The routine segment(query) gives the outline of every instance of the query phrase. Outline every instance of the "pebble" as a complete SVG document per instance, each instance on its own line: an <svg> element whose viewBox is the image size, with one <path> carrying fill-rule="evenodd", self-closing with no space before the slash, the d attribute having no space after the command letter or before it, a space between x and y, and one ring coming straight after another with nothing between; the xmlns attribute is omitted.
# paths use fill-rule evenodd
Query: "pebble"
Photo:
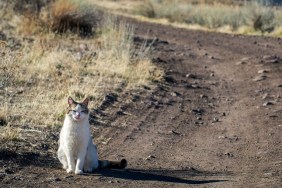
<svg viewBox="0 0 282 188"><path fill-rule="evenodd" d="M219 122L219 119L216 117L214 117L212 122L215 123L215 122Z"/></svg>
<svg viewBox="0 0 282 188"><path fill-rule="evenodd" d="M275 103L271 101L266 101L268 102L263 103L263 107L264 106L274 105Z"/></svg>
<svg viewBox="0 0 282 188"><path fill-rule="evenodd" d="M223 155L225 155L229 157L234 157L234 155L232 153L228 152Z"/></svg>
<svg viewBox="0 0 282 188"><path fill-rule="evenodd" d="M222 135L223 136L218 136L218 139L222 139L227 138L226 136Z"/></svg>
<svg viewBox="0 0 282 188"><path fill-rule="evenodd" d="M269 95L270 94L266 93L262 96L262 99L266 99Z"/></svg>
<svg viewBox="0 0 282 188"><path fill-rule="evenodd" d="M270 71L266 70L262 69L264 70L260 70L259 69L258 74L261 74L269 72Z"/></svg>
<svg viewBox="0 0 282 188"><path fill-rule="evenodd" d="M150 155L144 160L150 160L157 157L154 157L156 156L151 155Z"/></svg>
<svg viewBox="0 0 282 188"><path fill-rule="evenodd" d="M267 77L264 75L260 75L258 76L254 78L253 77L253 81L261 81L266 79Z"/></svg>
<svg viewBox="0 0 282 188"><path fill-rule="evenodd" d="M197 77L193 74L186 74L187 79L188 78L192 78L195 79Z"/></svg>
<svg viewBox="0 0 282 188"><path fill-rule="evenodd" d="M171 132L174 134L179 135L182 133L172 130Z"/></svg>
<svg viewBox="0 0 282 188"><path fill-rule="evenodd" d="M203 94L202 95L201 93L200 98L208 98L208 96Z"/></svg>
<svg viewBox="0 0 282 188"><path fill-rule="evenodd" d="M239 65L246 64L246 62L241 60L242 61L237 62L236 65Z"/></svg>

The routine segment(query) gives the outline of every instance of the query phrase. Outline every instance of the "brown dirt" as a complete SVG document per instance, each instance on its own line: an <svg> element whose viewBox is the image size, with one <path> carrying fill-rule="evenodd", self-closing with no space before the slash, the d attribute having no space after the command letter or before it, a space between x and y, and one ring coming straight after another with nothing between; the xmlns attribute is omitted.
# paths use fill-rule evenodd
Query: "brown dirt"
<svg viewBox="0 0 282 188"><path fill-rule="evenodd" d="M282 187L282 181L282 98L282 39L253 36L230 35L172 28L171 27L128 20L136 25L136 35L135 40L138 45L145 37L149 41L156 37L152 53L155 64L164 70L166 74L163 82L157 83L157 88L149 88L121 94L113 104L107 108L96 111L97 121L93 126L92 132L97 143L101 158L113 160L124 158L128 159L128 167L123 170L99 170L91 174L79 175L71 175L62 170L56 158L57 141L59 129L45 130L34 132L30 135L39 135L36 140L26 137L27 142L19 142L7 143L0 151L0 187L188 187ZM258 70L266 70L260 78Z"/></svg>

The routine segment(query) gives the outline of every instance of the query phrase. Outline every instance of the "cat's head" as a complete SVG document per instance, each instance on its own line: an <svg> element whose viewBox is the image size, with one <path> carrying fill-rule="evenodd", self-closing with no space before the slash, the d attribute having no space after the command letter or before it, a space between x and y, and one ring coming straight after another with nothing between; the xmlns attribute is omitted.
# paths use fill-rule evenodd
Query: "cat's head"
<svg viewBox="0 0 282 188"><path fill-rule="evenodd" d="M75 121L82 121L87 118L88 118L89 112L88 106L89 100L89 98L84 99L84 101L80 103L75 101L70 97L68 99L69 108L68 113L72 118Z"/></svg>

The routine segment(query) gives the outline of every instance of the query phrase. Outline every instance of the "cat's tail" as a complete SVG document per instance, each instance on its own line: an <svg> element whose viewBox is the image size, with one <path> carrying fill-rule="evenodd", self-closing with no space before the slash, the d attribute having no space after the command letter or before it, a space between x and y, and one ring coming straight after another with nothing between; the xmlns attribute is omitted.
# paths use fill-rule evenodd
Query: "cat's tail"
<svg viewBox="0 0 282 188"><path fill-rule="evenodd" d="M99 163L99 167L97 168L103 169L107 168L114 169L124 169L127 165L127 160L125 159L123 159L119 161L100 160L98 161Z"/></svg>

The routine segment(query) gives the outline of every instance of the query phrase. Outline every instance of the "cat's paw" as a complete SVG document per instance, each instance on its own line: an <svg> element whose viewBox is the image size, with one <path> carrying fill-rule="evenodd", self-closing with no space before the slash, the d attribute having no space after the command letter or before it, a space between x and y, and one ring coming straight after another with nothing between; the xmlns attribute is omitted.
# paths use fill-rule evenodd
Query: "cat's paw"
<svg viewBox="0 0 282 188"><path fill-rule="evenodd" d="M80 175L78 174L83 174L83 171L81 170L75 170L75 174Z"/></svg>
<svg viewBox="0 0 282 188"><path fill-rule="evenodd" d="M63 165L62 168L66 170L68 169L68 165Z"/></svg>
<svg viewBox="0 0 282 188"><path fill-rule="evenodd" d="M84 172L87 172L88 173L93 171L93 169L89 167L90 168L84 168Z"/></svg>
<svg viewBox="0 0 282 188"><path fill-rule="evenodd" d="M68 172L66 173L72 173L74 171L70 168L69 167L66 171Z"/></svg>

